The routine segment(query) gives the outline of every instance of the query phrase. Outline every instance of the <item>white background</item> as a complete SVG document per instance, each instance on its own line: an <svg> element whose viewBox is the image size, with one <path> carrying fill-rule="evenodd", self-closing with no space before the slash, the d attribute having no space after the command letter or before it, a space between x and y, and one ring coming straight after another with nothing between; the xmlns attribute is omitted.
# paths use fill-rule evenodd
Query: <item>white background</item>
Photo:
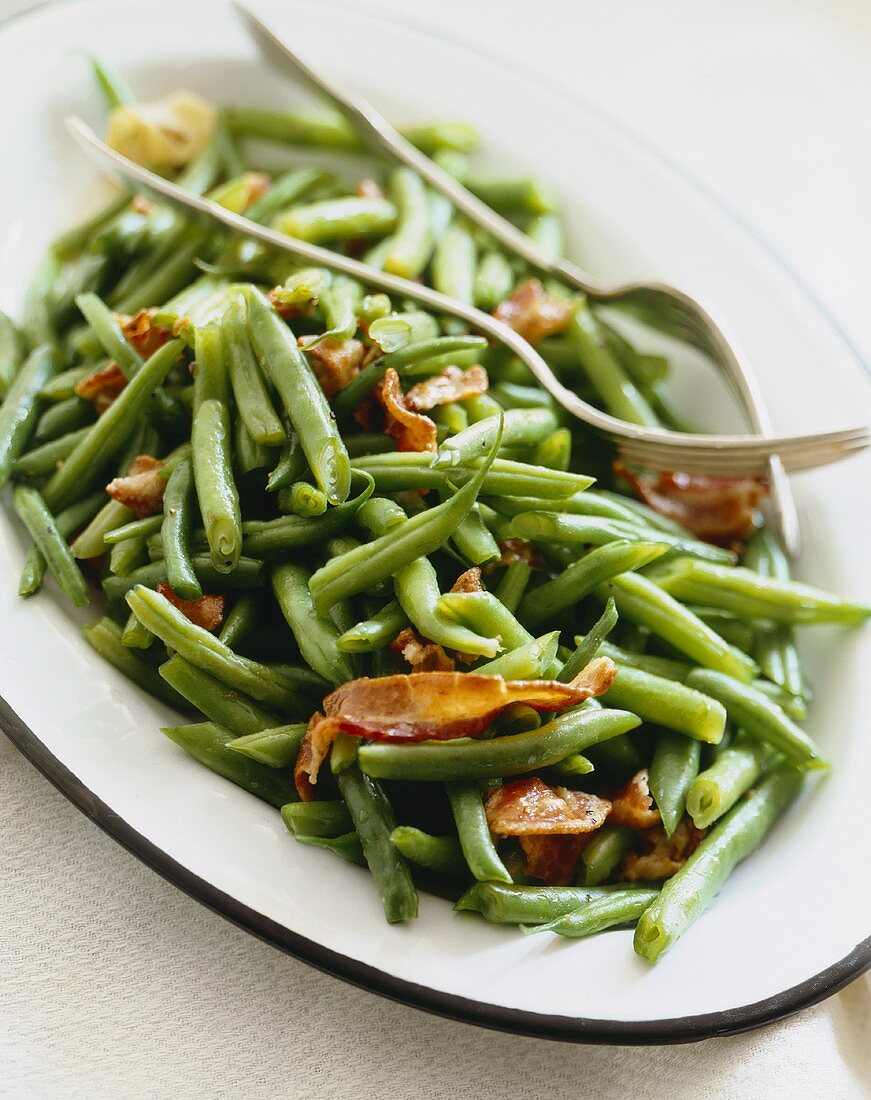
<svg viewBox="0 0 871 1100"><path fill-rule="evenodd" d="M871 986L866 978L824 1006L761 1033L682 1048L644 1049L575 1048L487 1033L390 1004L282 957L183 896L120 849L63 800L4 740L0 745L0 1095L28 1097L231 1096L452 1098L464 1091L476 1097L559 1095L680 1097L851 1097L871 1094ZM526 1L380 0L375 7L476 42L576 92L690 170L723 199L795 269L871 361L868 278L871 232L868 197L871 186L871 5L847 0L574 0ZM24 7L19 0L0 0L0 17Z"/></svg>

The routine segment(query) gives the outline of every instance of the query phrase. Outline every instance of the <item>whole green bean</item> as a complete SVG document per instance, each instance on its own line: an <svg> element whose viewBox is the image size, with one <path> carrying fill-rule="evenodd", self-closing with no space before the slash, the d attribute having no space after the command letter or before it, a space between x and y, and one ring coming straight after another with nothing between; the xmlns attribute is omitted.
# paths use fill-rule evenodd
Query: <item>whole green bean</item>
<svg viewBox="0 0 871 1100"><path fill-rule="evenodd" d="M236 568L231 574L223 574L215 570L208 555L195 554L192 559L195 573L206 589L243 590L262 587L265 582L263 562L247 557L240 558ZM108 600L115 601L122 599L138 584L152 587L167 580L166 562L160 557L125 576L106 576L102 582L104 592Z"/></svg>
<svg viewBox="0 0 871 1100"><path fill-rule="evenodd" d="M229 414L223 402L210 398L203 401L194 419L192 427L192 466L197 498L209 545L212 564L219 572L230 573L235 568L242 551L242 535L239 497L232 471L232 452Z"/></svg>
<svg viewBox="0 0 871 1100"><path fill-rule="evenodd" d="M641 724L636 716L628 712L582 707L557 717L534 731L486 740L462 739L451 741L399 745L383 742L363 745L359 751L360 764L366 772L376 778L410 781L423 780L472 780L523 774L548 766L600 742L627 732Z"/></svg>
<svg viewBox="0 0 871 1100"><path fill-rule="evenodd" d="M432 465L436 468L448 468L466 464L486 453L491 448L499 427L499 416L493 416L476 422L445 441ZM503 413L502 446L529 445L536 444L549 436L558 427L554 413L548 409L523 410L515 409ZM585 479L587 485L592 483L592 479Z"/></svg>
<svg viewBox="0 0 871 1100"><path fill-rule="evenodd" d="M626 826L606 826L595 831L582 850L581 859L584 869L584 885L595 886L605 881L620 864L624 856L633 849L638 835Z"/></svg>
<svg viewBox="0 0 871 1100"><path fill-rule="evenodd" d="M285 431L269 396L247 332L245 304L240 294L235 294L231 300L222 318L221 327L228 358L229 376L238 413L252 439L257 443L267 446L278 446L286 441Z"/></svg>
<svg viewBox="0 0 871 1100"><path fill-rule="evenodd" d="M463 856L474 878L484 881L512 882L511 877L498 854L489 829L479 783L458 781L448 783L446 789L456 827Z"/></svg>
<svg viewBox="0 0 871 1100"><path fill-rule="evenodd" d="M176 654L158 668L159 675L182 697L203 713L208 719L240 736L256 733L261 730L275 727L279 723L274 715L260 706L256 701L237 689L229 688L218 679Z"/></svg>
<svg viewBox="0 0 871 1100"><path fill-rule="evenodd" d="M148 560L147 541L141 537L135 537L112 545L110 549L109 564L110 573L120 577L127 577L135 571L145 565Z"/></svg>
<svg viewBox="0 0 871 1100"><path fill-rule="evenodd" d="M247 287L245 292L251 341L262 367L277 391L287 414L292 421L316 482L333 505L347 500L350 489L351 471L346 449L327 401L290 329L271 308L265 298L253 287Z"/></svg>
<svg viewBox="0 0 871 1100"><path fill-rule="evenodd" d="M191 519L193 476L190 460L185 460L174 468L169 478L164 495L161 531L168 583L177 596L184 599L200 599L203 594L201 585L195 573L189 547Z"/></svg>
<svg viewBox="0 0 871 1100"><path fill-rule="evenodd" d="M233 733L211 722L205 722L175 727L162 727L161 731L198 761L214 772L278 808L298 798L291 775L259 763L244 755L228 748L228 742L233 740Z"/></svg>
<svg viewBox="0 0 871 1100"><path fill-rule="evenodd" d="M431 835L411 826L399 826L391 832L391 841L400 853L409 861L436 873L453 878L468 878L468 869L460 845L455 837L444 837Z"/></svg>
<svg viewBox="0 0 871 1100"><path fill-rule="evenodd" d="M353 823L347 808L342 801L329 801L301 802L291 803L281 808L282 817L289 831L295 835L300 834L311 837L337 837L353 831Z"/></svg>
<svg viewBox="0 0 871 1100"><path fill-rule="evenodd" d="M433 255L430 276L433 288L462 303L472 304L474 296L474 282L476 266L476 250L473 236L466 228L458 224L452 224L444 232L437 243Z"/></svg>
<svg viewBox="0 0 871 1100"><path fill-rule="evenodd" d="M357 623L340 636L337 643L340 651L346 653L368 653L384 648L408 625L408 618L397 600L392 600L369 619Z"/></svg>
<svg viewBox="0 0 871 1100"><path fill-rule="evenodd" d="M553 631L514 649L508 651L476 668L476 672L489 675L500 675L506 680L529 680L542 678L553 663L558 648L559 632Z"/></svg>
<svg viewBox="0 0 871 1100"><path fill-rule="evenodd" d="M56 371L57 361L51 346L43 345L33 351L12 381L0 408L0 491L5 486L9 479L15 461L24 450L36 422L39 411L39 391Z"/></svg>
<svg viewBox="0 0 871 1100"><path fill-rule="evenodd" d="M626 887L594 886L526 886L500 883L478 882L469 887L453 907L458 911L470 910L478 912L486 921L503 924L526 924L545 923L572 912L580 906L607 896L618 889L622 893Z"/></svg>
<svg viewBox="0 0 871 1100"><path fill-rule="evenodd" d="M682 683L658 677L640 669L621 667L613 683L603 697L607 705L633 711L644 721L651 722L691 738L715 744L721 740L726 724L726 710L720 702Z"/></svg>
<svg viewBox="0 0 871 1100"><path fill-rule="evenodd" d="M89 601L88 586L58 525L37 490L21 484L14 489L13 504L16 512L26 527L36 546L46 561L49 569L63 592L75 606L85 606Z"/></svg>
<svg viewBox="0 0 871 1100"><path fill-rule="evenodd" d="M531 579L532 569L528 562L519 559L511 562L506 568L495 593L497 599L512 613L516 612Z"/></svg>
<svg viewBox="0 0 871 1100"><path fill-rule="evenodd" d="M564 937L579 938L594 934L612 927L637 921L658 896L659 891L655 889L636 888L612 892L602 897L590 901L569 913L543 925L535 925L523 930L534 933L548 931Z"/></svg>
<svg viewBox="0 0 871 1100"><path fill-rule="evenodd" d="M597 656L608 636L617 624L618 616L613 599L609 599L601 616L584 637L578 641L576 648L570 657L566 660L556 678L561 682L569 682Z"/></svg>
<svg viewBox="0 0 871 1100"><path fill-rule="evenodd" d="M243 594L235 602L230 610L224 617L218 636L220 640L233 649L252 633L257 623L259 608L257 599L252 595Z"/></svg>
<svg viewBox="0 0 871 1100"><path fill-rule="evenodd" d="M686 808L697 828L707 828L731 808L740 797L757 781L772 753L765 743L742 734L719 753L711 765L695 777L687 793Z"/></svg>
<svg viewBox="0 0 871 1100"><path fill-rule="evenodd" d="M658 897L639 919L634 938L635 952L652 964L690 927L707 906L736 865L754 850L794 797L800 785L800 776L792 768L782 767L772 772L712 830L686 862L664 885Z"/></svg>
<svg viewBox="0 0 871 1100"><path fill-rule="evenodd" d="M338 641L341 633L330 618L316 611L309 585L310 574L303 566L287 563L273 567L270 576L273 591L280 608L293 634L302 656L314 670L332 684L338 685L354 678L354 668L350 657L338 647Z"/></svg>
<svg viewBox="0 0 871 1100"><path fill-rule="evenodd" d="M77 396L53 404L42 413L37 422L33 437L40 443L51 442L93 422L95 418L93 404Z"/></svg>
<svg viewBox="0 0 871 1100"><path fill-rule="evenodd" d="M720 701L725 707L730 718L749 735L768 744L796 766L803 769L821 769L829 767L829 763L813 740L797 726L779 706L751 685L739 681L725 674L705 669L694 669L687 678L687 684Z"/></svg>
<svg viewBox="0 0 871 1100"><path fill-rule="evenodd" d="M421 177L411 169L401 166L392 171L389 182L388 193L398 212L397 220L383 267L384 270L407 279L412 279L420 276L428 264L433 248L433 240L427 192Z"/></svg>
<svg viewBox="0 0 871 1100"><path fill-rule="evenodd" d="M531 635L493 593L482 591L448 593L438 600L438 609L442 614L456 619L471 629L475 630L486 636L497 637L504 649L512 650L534 641Z"/></svg>
<svg viewBox="0 0 871 1100"><path fill-rule="evenodd" d="M88 426L84 426L34 448L16 458L12 465L13 472L22 476L35 478L55 471L72 452L88 431Z"/></svg>
<svg viewBox="0 0 871 1100"><path fill-rule="evenodd" d="M304 205L295 205L279 214L274 220L273 225L278 231L292 237L315 244L376 236L388 233L393 229L397 219L397 207L386 199L348 196L321 200Z"/></svg>
<svg viewBox="0 0 871 1100"><path fill-rule="evenodd" d="M296 761L300 746L307 729L307 722L264 729L238 737L228 743L227 747L270 767L281 768L292 766Z"/></svg>
<svg viewBox="0 0 871 1100"><path fill-rule="evenodd" d="M56 527L66 541L76 531L89 522L98 511L105 497L103 493L95 493L60 513L55 518ZM19 582L18 595L25 598L36 594L41 588L47 568L47 561L35 543L27 553Z"/></svg>
<svg viewBox="0 0 871 1100"><path fill-rule="evenodd" d="M660 813L666 834L671 837L683 817L687 803L687 794L698 773L701 756L701 745L699 741L673 732L669 729L659 731L649 774L650 789Z"/></svg>

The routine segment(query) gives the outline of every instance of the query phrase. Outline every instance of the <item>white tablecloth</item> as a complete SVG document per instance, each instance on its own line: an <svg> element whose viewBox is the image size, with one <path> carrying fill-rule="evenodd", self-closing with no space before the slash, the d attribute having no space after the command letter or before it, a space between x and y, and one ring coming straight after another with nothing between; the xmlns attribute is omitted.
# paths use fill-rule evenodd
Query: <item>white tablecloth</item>
<svg viewBox="0 0 871 1100"><path fill-rule="evenodd" d="M463 1092L482 1100L540 1095L755 1100L871 1096L871 981L862 979L831 1000L792 1019L751 1035L671 1048L575 1047L485 1032L386 1002L297 963L241 932L164 882L88 822L0 737L0 1096L28 1098L261 1097L452 1100ZM862 0L609 0L499 0L499 4L470 0L378 0L377 6L421 24L444 28L541 71L603 108L694 172L754 226L805 279L871 360L867 267L871 244L868 198L871 152L867 116L871 93L871 7ZM0 18L29 5L27 0L0 0Z"/></svg>

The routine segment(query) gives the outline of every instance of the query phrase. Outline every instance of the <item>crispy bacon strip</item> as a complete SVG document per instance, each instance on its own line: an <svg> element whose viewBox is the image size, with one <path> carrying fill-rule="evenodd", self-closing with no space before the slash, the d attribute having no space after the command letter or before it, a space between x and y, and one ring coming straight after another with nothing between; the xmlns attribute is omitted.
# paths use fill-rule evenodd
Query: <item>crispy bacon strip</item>
<svg viewBox="0 0 871 1100"><path fill-rule="evenodd" d="M485 804L488 823L492 832L499 836L552 835L577 835L595 831L604 823L611 809L610 801L592 794L563 787L550 787L537 777L529 777L506 783L491 793Z"/></svg>
<svg viewBox="0 0 871 1100"><path fill-rule="evenodd" d="M425 412L435 407L486 393L489 383L486 371L481 365L476 365L464 370L454 366L448 366L438 375L426 379L414 385L406 394L405 401L407 407L417 412Z"/></svg>
<svg viewBox="0 0 871 1100"><path fill-rule="evenodd" d="M138 518L143 518L160 513L162 507L163 496L166 486L166 481L159 472L165 463L149 455L139 455L133 462L127 475L113 479L106 487L107 494L134 510Z"/></svg>
<svg viewBox="0 0 871 1100"><path fill-rule="evenodd" d="M153 354L170 339L171 333L170 329L154 324L153 320L156 310L152 309L141 309L131 317L115 315L125 336L144 359L148 359Z"/></svg>
<svg viewBox="0 0 871 1100"><path fill-rule="evenodd" d="M75 393L79 396L92 402L99 415L110 406L127 384L127 379L114 361L111 361L80 380L75 387Z"/></svg>
<svg viewBox="0 0 871 1100"><path fill-rule="evenodd" d="M362 342L355 339L340 340L331 338L321 339L316 336L304 336L299 338L298 343L305 353L311 367L327 398L331 398L355 376L360 370L366 351Z"/></svg>
<svg viewBox="0 0 871 1100"><path fill-rule="evenodd" d="M649 788L649 770L645 768L637 772L621 790L612 798L611 824L627 826L636 829L647 829L659 824L661 820L659 811L654 804Z"/></svg>
<svg viewBox="0 0 871 1100"><path fill-rule="evenodd" d="M724 544L747 538L754 530L756 513L767 492L766 484L761 479L717 477L679 472L652 474L637 474L621 463L615 463L615 473L631 483L640 499L662 515L677 521L703 540Z"/></svg>
<svg viewBox="0 0 871 1100"><path fill-rule="evenodd" d="M707 831L697 829L688 818L683 818L671 838L667 837L662 827L657 826L639 834L647 850L641 853L628 853L624 858L621 868L621 877L627 881L649 881L669 878L683 865L705 837Z"/></svg>
<svg viewBox="0 0 871 1100"><path fill-rule="evenodd" d="M571 303L547 295L539 279L530 279L519 286L512 295L500 303L493 312L493 316L505 323L534 345L548 336L566 330L573 312Z"/></svg>
<svg viewBox="0 0 871 1100"><path fill-rule="evenodd" d="M389 367L382 381L373 391L376 398L385 410L385 432L396 440L399 451L432 452L437 451L437 436L436 425L429 417L408 408L400 385L399 376L395 369Z"/></svg>
<svg viewBox="0 0 871 1100"><path fill-rule="evenodd" d="M225 600L224 595L204 595L198 599L188 600L179 598L168 584L161 582L156 587L158 592L162 595L188 618L192 623L210 632L215 630L222 623Z"/></svg>
<svg viewBox="0 0 871 1100"><path fill-rule="evenodd" d="M324 715L310 726L316 768L311 778L316 780L317 768L335 737L341 733L378 740L405 742L454 739L479 734L506 708L515 703L522 703L537 710L562 712L606 691L616 675L616 666L606 657L592 661L569 685L554 681L506 681L501 677L470 673L432 671L388 676L375 679L361 678L346 683L324 699Z"/></svg>
<svg viewBox="0 0 871 1100"><path fill-rule="evenodd" d="M446 652L442 646L425 640L411 627L406 627L390 644L390 649L404 658L411 666L414 672L454 672L455 662Z"/></svg>
<svg viewBox="0 0 871 1100"><path fill-rule="evenodd" d="M318 721L323 719L323 714L315 713L310 720L309 726L301 743L294 769L294 783L301 800L305 802L315 801L315 793L314 786L317 780L317 775L324 758L325 752L315 757L311 729Z"/></svg>

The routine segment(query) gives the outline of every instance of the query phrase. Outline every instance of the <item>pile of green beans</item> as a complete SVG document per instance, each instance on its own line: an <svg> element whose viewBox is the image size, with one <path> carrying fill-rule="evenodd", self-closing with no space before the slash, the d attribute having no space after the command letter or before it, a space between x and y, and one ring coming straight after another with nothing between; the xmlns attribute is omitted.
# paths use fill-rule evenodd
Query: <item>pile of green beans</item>
<svg viewBox="0 0 871 1100"><path fill-rule="evenodd" d="M369 869L389 922L416 917L419 886L432 882L482 919L575 938L634 923L636 952L653 962L694 922L736 864L758 845L810 772L830 766L823 752L797 724L811 698L794 639L797 627L815 623L859 624L870 610L794 579L771 531L760 525L743 554L710 544L623 493L601 461L586 469L602 444L561 412L520 362L464 328L345 278L188 225L178 212L118 194L106 208L56 240L30 288L21 325L0 313L0 482L30 539L18 591L29 598L50 578L77 609L100 594L103 614L82 633L92 648L137 685L185 717L162 732L207 768L277 808L292 837ZM320 164L318 150L359 155L363 144L342 119L252 109L227 110L210 145L179 174L179 183L279 231L317 242L491 311L535 274L469 224L407 167L371 166L379 189ZM396 637L408 630L459 670L511 679L572 681L597 656L614 661L617 676L604 695L556 715L514 705L478 736L416 743L338 737L311 801L302 801L293 773L309 721L330 692L351 680L410 672ZM503 783L527 777L609 799L643 767L660 824L651 832L610 821L582 841L572 884L545 886L529 877L519 842L490 832L487 800ZM545 338L539 348L560 378L609 412L638 424L677 426L667 394L668 361L637 349L584 299L552 284L546 292L572 303L565 332ZM463 123L411 127L406 136L542 244L558 251L562 236L557 198L540 180L483 178L466 162L477 136ZM376 396L389 370L406 390L422 379L478 363L488 372L488 391L431 409L434 450L401 451ZM655 834L663 843L692 829L710 830L681 869L665 882L629 883L624 871ZM247 206L250 138L308 151L310 164L268 176L270 186ZM147 506L117 495L139 454L161 460ZM75 389L111 362L125 383L108 406L94 406ZM183 602L223 598L220 627L196 626ZM142 308L160 337L145 352L128 334L127 315ZM98 64L96 78L110 108L131 96ZM335 380L324 365L337 348L361 365Z"/></svg>

